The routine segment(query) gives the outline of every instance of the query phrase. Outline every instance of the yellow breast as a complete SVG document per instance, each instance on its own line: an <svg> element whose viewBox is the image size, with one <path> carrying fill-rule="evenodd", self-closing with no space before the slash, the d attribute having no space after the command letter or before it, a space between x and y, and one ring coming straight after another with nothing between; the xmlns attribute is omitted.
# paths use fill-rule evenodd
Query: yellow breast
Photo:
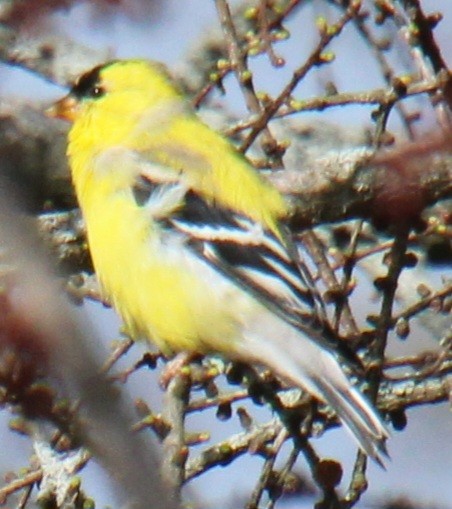
<svg viewBox="0 0 452 509"><path fill-rule="evenodd" d="M185 248L182 241L173 234L166 238L160 227L148 218L144 209L135 203L132 193L129 189L116 189L111 182L98 179L84 186L84 191L80 195L80 204L86 221L90 250L96 272L104 292L124 321L134 338L144 338L152 340L166 353L182 350L206 352L216 350L230 350L230 342L239 336L240 317L235 314L231 299L248 299L239 290Z"/></svg>

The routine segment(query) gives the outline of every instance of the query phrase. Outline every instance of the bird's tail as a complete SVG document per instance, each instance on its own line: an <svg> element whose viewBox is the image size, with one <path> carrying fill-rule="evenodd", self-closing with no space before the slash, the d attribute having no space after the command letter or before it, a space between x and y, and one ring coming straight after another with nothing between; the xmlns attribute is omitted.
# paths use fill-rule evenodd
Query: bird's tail
<svg viewBox="0 0 452 509"><path fill-rule="evenodd" d="M309 336L276 317L268 316L250 326L244 335L244 340L241 344L242 353L260 363L269 367L285 380L309 392L332 407L344 425L356 440L360 448L383 467L381 456L387 456L385 442L389 433L377 412L363 394L350 383L334 355L322 344L316 342L315 337L319 332L313 331ZM269 321L279 322L273 324Z"/></svg>
<svg viewBox="0 0 452 509"><path fill-rule="evenodd" d="M381 457L388 456L386 448L385 442L389 435L387 430L376 411L359 390L354 387L347 381L348 387L335 385L330 379L319 379L313 381L318 391L318 395L333 408L338 416L345 426L356 440L361 449L370 457L374 459L380 466L384 467Z"/></svg>

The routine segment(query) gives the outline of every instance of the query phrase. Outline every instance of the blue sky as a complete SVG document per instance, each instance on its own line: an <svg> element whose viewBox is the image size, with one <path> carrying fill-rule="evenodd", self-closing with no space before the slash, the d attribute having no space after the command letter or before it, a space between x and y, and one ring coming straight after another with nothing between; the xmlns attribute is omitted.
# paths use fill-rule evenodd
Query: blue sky
<svg viewBox="0 0 452 509"><path fill-rule="evenodd" d="M203 33L215 17L214 2L203 0L185 0L183 9L180 0L165 1L165 10L154 24L148 18L138 25L123 15L110 18L109 25L104 25L100 19L90 19L88 4L81 4L67 13L60 13L55 18L55 26L87 45L109 50L116 57L144 57L161 60L176 67L189 53L195 39ZM391 460L385 473L373 465L369 467L370 489L365 498L369 504L386 494L408 494L415 501L422 501L447 508L452 506L452 484L450 480L452 469L452 444L450 429L450 414L445 405L408 411L409 425L403 433L396 433L390 442ZM365 46L355 44L354 34L349 29L334 48L339 56L337 64L350 71L341 74L327 67L315 76L309 77L297 93L302 97L308 97L317 93L321 83L333 77L341 90L362 90L383 84ZM192 484L201 490L203 500L210 505L222 503L232 491L239 493L250 489L251 472L260 463L254 458L246 458L226 471L218 469ZM61 95L62 91L19 69L11 70L2 68L2 92L4 96L12 93L24 97L48 101ZM307 7L288 27L292 32L293 38L279 50L289 58L301 63L303 54L307 54L315 36L312 26L312 17L320 12L319 2ZM428 12L439 8L447 15L437 28L438 39L448 51L444 56L452 64L450 33L452 22L452 2L429 0L422 2ZM318 449L328 455L343 457L349 462L352 456L348 452L351 441L340 431L335 431L318 441ZM340 125L370 126L369 110L363 108L335 109L328 118ZM87 310L106 340L117 335L117 324L112 311L102 310L90 304ZM268 64L261 59L254 64L259 77L258 86L276 94L287 78L289 70L278 71L270 83L264 79ZM232 109L238 113L244 110L238 89L230 80L227 84ZM15 454L18 467L25 464L29 446L27 440L19 439L17 447L23 448L22 454ZM103 474L97 473L87 476L87 486L91 485L93 495ZM219 424L219 434L238 429L237 419L233 418L231 423ZM411 344L415 350L419 350L424 332L419 331ZM132 380L133 393L140 393L143 389L137 380ZM324 118L324 115L302 115L302 120ZM193 418L193 426L199 430L203 422ZM2 442L7 439L6 427L2 426ZM301 461L299 469L306 470ZM398 123L394 122L393 129L397 129ZM12 467L10 456L7 465ZM425 347L433 345L427 341ZM109 497L105 492L105 503Z"/></svg>

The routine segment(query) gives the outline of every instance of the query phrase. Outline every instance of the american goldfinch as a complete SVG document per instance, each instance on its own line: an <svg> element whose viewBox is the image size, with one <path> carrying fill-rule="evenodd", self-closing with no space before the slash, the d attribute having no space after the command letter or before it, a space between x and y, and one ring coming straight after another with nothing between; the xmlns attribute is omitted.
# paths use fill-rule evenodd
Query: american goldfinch
<svg viewBox="0 0 452 509"><path fill-rule="evenodd" d="M289 214L289 207L279 192L257 173L231 143L200 120L161 64L140 60L112 61L97 67L79 77L68 95L54 105L51 114L72 121L67 151L77 196L85 221L92 260L103 290L135 338L152 340L166 354L182 351L222 354L227 358L267 366L286 381L307 391L333 408L366 454L379 461L388 433L380 418L362 394L350 383L320 330L302 316L313 312L315 298L280 221Z"/></svg>

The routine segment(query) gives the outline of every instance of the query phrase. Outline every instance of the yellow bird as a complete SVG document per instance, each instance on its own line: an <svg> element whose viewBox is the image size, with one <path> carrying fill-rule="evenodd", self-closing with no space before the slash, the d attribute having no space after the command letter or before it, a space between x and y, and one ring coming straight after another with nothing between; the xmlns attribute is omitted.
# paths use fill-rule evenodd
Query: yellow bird
<svg viewBox="0 0 452 509"><path fill-rule="evenodd" d="M366 454L379 461L388 433L379 416L361 393L348 380L322 333L303 316L314 314L315 299L292 246L280 223L289 213L289 207L279 192L257 173L231 143L200 120L161 64L140 60L115 61L96 67L79 78L68 95L53 106L51 115L72 121L67 152L77 196L86 224L89 246L97 276L104 292L136 339L152 340L166 355L181 351L221 354L230 359L267 366L286 381L307 391L332 407Z"/></svg>

